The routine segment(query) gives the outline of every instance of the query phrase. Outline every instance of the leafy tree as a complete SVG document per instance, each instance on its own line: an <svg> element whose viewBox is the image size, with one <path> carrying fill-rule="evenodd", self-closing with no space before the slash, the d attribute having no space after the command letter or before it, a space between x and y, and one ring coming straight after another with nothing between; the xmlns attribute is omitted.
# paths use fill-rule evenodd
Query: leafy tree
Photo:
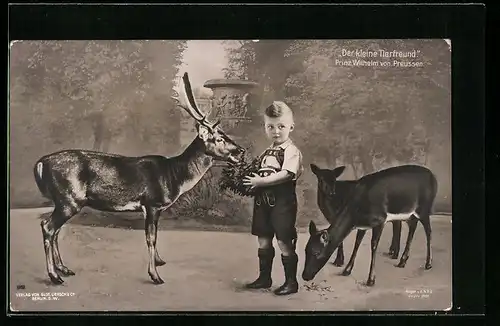
<svg viewBox="0 0 500 326"><path fill-rule="evenodd" d="M13 178L12 187L25 188L24 183L32 185L31 171L32 165L39 156L65 148L83 148L137 155L155 152L171 154L180 150L178 142L180 111L170 99L174 80L186 45L185 41L25 41L12 44L10 55L10 69L11 165Z"/></svg>

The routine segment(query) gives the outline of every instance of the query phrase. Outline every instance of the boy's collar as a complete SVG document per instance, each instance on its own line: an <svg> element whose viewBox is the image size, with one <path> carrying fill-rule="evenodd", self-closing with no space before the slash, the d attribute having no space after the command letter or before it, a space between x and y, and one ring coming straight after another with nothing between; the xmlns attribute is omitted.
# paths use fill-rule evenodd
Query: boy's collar
<svg viewBox="0 0 500 326"><path fill-rule="evenodd" d="M269 148L277 148L286 149L291 143L292 145L292 142L290 138L289 137L286 141L279 145L275 146L272 143Z"/></svg>

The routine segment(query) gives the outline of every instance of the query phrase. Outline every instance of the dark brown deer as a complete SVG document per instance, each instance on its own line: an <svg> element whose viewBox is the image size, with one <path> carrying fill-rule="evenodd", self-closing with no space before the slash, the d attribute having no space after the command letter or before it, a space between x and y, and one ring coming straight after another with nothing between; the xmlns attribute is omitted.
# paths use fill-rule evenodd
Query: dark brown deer
<svg viewBox="0 0 500 326"><path fill-rule="evenodd" d="M323 230L318 230L315 224L311 221L309 227L310 236L305 249L306 257L302 277L305 281L310 281L322 269L338 246L342 243L352 230L356 229L361 230L357 234L352 255L344 270L343 275L349 275L352 270L357 252L367 229L372 229L370 270L366 284L372 287L375 283L375 255L382 231L385 223L396 220L408 222L409 230L405 248L397 267L404 268L408 259L410 248L418 221L422 223L427 239L427 253L425 265L425 269L431 269L432 265L431 246L431 230L430 217L437 190L437 180L433 173L425 167L413 165L404 165L383 170L364 176L356 181L348 200L339 213L333 224Z"/></svg>
<svg viewBox="0 0 500 326"><path fill-rule="evenodd" d="M347 203L357 183L356 180L336 180L345 170L345 166L340 166L334 169L319 168L316 164L310 164L311 170L317 178L317 203L320 210L326 219L330 224L334 224L336 218L342 209ZM398 259L400 249L401 227L401 221L393 220L393 234L391 243L388 254L393 259ZM343 242L341 242L337 249L337 255L332 265L340 267L344 265L344 257ZM358 232L364 232L359 229Z"/></svg>
<svg viewBox="0 0 500 326"><path fill-rule="evenodd" d="M197 136L179 156L169 157L154 155L131 157L86 150L64 150L44 156L37 161L34 167L34 173L37 186L43 195L54 202L54 210L48 219L41 222L46 261L47 272L53 284L63 284L62 277L76 274L63 264L58 247L58 235L62 226L85 206L98 210L114 212L142 212L144 216L146 241L149 255L148 273L154 284L162 284L163 280L159 276L156 267L165 264L156 249L158 221L161 211L168 209L181 195L194 187L212 165L214 160L220 160L238 163L241 159L244 149L231 140L217 125L220 121L210 123L196 105L187 73L183 77L185 104L177 101L177 105L186 110L196 121Z"/></svg>

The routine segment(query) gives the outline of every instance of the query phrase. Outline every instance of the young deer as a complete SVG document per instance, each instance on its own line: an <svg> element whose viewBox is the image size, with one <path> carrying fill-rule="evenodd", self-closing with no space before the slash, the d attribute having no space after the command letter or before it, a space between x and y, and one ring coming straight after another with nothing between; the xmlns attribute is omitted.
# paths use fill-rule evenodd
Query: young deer
<svg viewBox="0 0 500 326"><path fill-rule="evenodd" d="M330 224L334 224L336 218L342 209L347 203L357 183L355 180L336 180L345 170L345 166L340 166L334 169L322 169L314 164L310 164L311 170L317 178L317 204L324 216ZM393 259L398 259L400 249L401 227L401 221L393 220L393 234L391 243L388 254ZM339 267L344 265L344 257L343 242L341 242L337 249L337 255L332 265ZM360 229L358 232L362 232Z"/></svg>
<svg viewBox="0 0 500 326"><path fill-rule="evenodd" d="M344 270L343 275L349 275L352 270L357 252L367 229L372 229L371 250L371 259L367 285L372 287L375 283L375 257L378 244L385 223L392 221L406 221L409 227L407 242L399 263L397 267L404 268L408 259L410 247L418 221L423 225L427 240L427 255L424 269L430 269L432 265L431 248L431 230L430 217L437 190L437 181L433 173L425 167L412 165L404 165L383 170L363 177L356 181L348 200L333 223L327 229L319 230L311 220L309 227L310 238L307 243L305 251L306 257L302 277L306 281L311 281L323 267L340 244L354 228L358 230L352 255ZM331 183L335 183L335 179Z"/></svg>
<svg viewBox="0 0 500 326"><path fill-rule="evenodd" d="M194 98L187 73L183 76L185 103L181 104L177 99L177 105L186 110L197 122L197 136L180 155L172 157L154 155L131 157L86 150L64 150L44 156L37 161L34 167L34 173L37 186L43 195L54 202L54 209L50 217L41 223L48 275L54 284L63 284L62 277L76 274L63 264L58 247L58 235L62 226L85 206L103 211L118 212L142 212L145 219L145 228L146 242L149 254L148 274L155 284L162 284L163 280L159 276L156 267L166 264L156 251L157 231L160 212L166 210L182 195L194 187L212 165L214 160L222 160L238 163L245 150L227 136L218 126L219 121L212 123L207 121L205 116L199 109Z"/></svg>

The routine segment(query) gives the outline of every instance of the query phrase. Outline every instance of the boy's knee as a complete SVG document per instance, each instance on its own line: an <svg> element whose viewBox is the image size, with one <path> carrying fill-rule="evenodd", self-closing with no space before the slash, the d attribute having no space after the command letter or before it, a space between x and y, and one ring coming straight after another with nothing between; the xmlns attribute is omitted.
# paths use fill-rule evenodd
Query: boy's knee
<svg viewBox="0 0 500 326"><path fill-rule="evenodd" d="M271 247L272 247L272 238L264 237L258 237L259 248L262 249L267 249Z"/></svg>
<svg viewBox="0 0 500 326"><path fill-rule="evenodd" d="M287 240L289 241L278 240L278 245L283 255L287 256L293 254L295 251L295 240Z"/></svg>

